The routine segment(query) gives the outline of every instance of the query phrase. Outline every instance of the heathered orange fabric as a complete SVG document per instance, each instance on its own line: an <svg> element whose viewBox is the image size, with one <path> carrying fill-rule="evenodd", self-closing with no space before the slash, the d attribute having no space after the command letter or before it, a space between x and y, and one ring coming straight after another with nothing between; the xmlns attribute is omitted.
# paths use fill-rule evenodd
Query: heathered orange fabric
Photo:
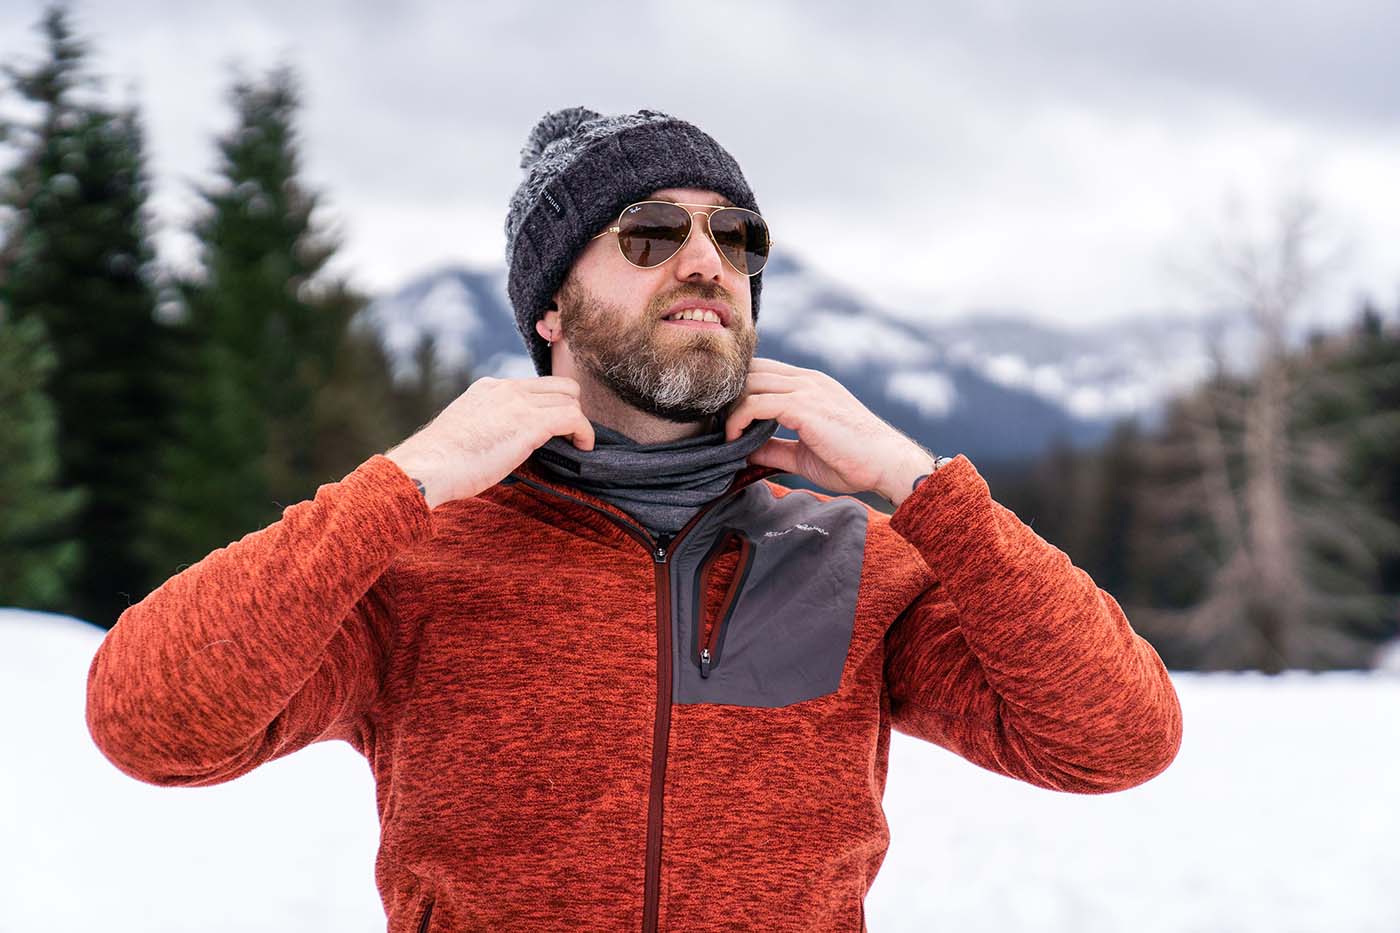
<svg viewBox="0 0 1400 933"><path fill-rule="evenodd" d="M863 903L890 839L881 806L891 727L947 747L981 766L1056 790L1093 794L1131 787L1161 772L1174 758L1182 738L1179 702L1159 656L1131 628L1114 599L993 498L971 462L962 455L924 482L890 517L870 509L854 629L838 691L777 708L659 700L657 565L644 545L613 522L626 513L521 467L516 473L586 501L587 506L516 483L431 510L393 461L375 454L348 476L285 510L281 520L208 555L126 610L93 657L88 684L88 725L99 748L120 770L154 785L205 785L227 781L315 741L343 738L366 756L375 774L382 833L375 873L393 933L487 930L638 930L643 926L649 817L661 821L657 929L671 931L863 931ZM653 740L662 706L670 710L664 748L664 795L652 800ZM721 599L736 561L725 555L708 584L711 600ZM744 472L779 495L818 495L771 484L766 467Z"/></svg>

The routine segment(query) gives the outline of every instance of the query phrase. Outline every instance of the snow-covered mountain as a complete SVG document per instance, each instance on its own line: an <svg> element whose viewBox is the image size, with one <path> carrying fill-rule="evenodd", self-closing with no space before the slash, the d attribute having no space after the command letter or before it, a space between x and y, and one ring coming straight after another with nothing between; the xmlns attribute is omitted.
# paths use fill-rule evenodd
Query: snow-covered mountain
<svg viewBox="0 0 1400 933"><path fill-rule="evenodd" d="M1056 328L1005 312L980 312L934 327L947 359L970 367L998 384L1023 388L1059 404L1078 417L1091 420L1108 420L1134 414L1146 423L1155 423L1164 400L1203 379L1211 368L1205 342L1214 330L1220 327L1221 351L1228 366L1236 371L1249 366L1253 343L1242 321L1232 326L1222 315L1208 319L1168 314L1127 318L1079 328Z"/></svg>
<svg viewBox="0 0 1400 933"><path fill-rule="evenodd" d="M978 313L955 321L918 322L880 307L785 256L776 256L766 272L759 318L759 355L830 373L881 417L935 451L962 452L980 461L1013 460L1038 454L1057 436L1079 446L1099 442L1117 416L1136 415L1150 425L1167 396L1198 380L1209 369L1202 336L1212 323L1184 317L1136 318L1089 329L1057 329L1005 312ZM383 334L401 372L409 371L412 351L422 333L434 335L442 358L451 365L471 365L474 375L534 376L517 332L506 294L504 269L451 266L428 272L373 303L366 319ZM1242 353L1237 334L1226 343L1231 357Z"/></svg>
<svg viewBox="0 0 1400 933"><path fill-rule="evenodd" d="M506 291L506 274L503 268L475 269L464 266L448 266L422 274L392 293L376 299L366 311L365 320L379 330L393 358L397 376L406 376L412 369L412 354L422 334L434 336L439 360L450 369L468 365L476 376L531 376L535 374L517 332Z"/></svg>

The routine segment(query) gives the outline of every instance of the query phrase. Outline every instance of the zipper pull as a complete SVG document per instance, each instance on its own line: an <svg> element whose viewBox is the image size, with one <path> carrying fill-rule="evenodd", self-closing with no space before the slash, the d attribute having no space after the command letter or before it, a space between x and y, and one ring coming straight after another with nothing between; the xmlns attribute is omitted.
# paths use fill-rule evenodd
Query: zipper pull
<svg viewBox="0 0 1400 933"><path fill-rule="evenodd" d="M700 669L702 678L708 678L711 667L711 657L709 647L701 648L700 657Z"/></svg>
<svg viewBox="0 0 1400 933"><path fill-rule="evenodd" d="M672 534L662 534L657 539L657 545L653 551L654 560L658 563L662 563L666 560L668 547L673 538Z"/></svg>

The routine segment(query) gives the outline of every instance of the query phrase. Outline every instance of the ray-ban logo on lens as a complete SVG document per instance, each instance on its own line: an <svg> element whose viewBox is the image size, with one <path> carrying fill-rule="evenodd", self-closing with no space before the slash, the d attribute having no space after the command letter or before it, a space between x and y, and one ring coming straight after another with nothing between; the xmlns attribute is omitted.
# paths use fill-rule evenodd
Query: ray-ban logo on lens
<svg viewBox="0 0 1400 933"><path fill-rule="evenodd" d="M825 536L829 536L829 532L817 526L804 523L799 523L794 526L780 531L769 531L765 532L764 537L776 537L785 535L795 530L813 531Z"/></svg>

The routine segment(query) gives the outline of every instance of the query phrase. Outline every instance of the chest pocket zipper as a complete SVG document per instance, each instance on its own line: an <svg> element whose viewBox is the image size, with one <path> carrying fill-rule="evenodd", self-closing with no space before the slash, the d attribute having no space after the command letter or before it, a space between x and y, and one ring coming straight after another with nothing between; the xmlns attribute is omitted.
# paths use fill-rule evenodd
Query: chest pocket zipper
<svg viewBox="0 0 1400 933"><path fill-rule="evenodd" d="M723 531L701 561L697 575L692 603L695 609L693 662L699 667L702 678L707 678L720 662L723 651L724 635L733 616L738 596L742 590L752 563L753 544L741 530L731 528ZM729 584L713 614L707 611L710 601L708 597L710 580L717 565L731 553L736 554L737 558Z"/></svg>

